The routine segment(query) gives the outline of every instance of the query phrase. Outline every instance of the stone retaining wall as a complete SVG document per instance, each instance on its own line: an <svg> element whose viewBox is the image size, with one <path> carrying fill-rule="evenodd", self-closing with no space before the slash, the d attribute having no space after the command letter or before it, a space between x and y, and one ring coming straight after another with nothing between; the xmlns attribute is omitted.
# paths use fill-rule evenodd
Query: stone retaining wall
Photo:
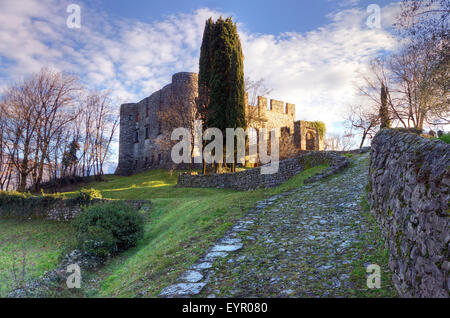
<svg viewBox="0 0 450 318"><path fill-rule="evenodd" d="M339 171L348 166L349 160L335 152L324 152L319 151L308 153L295 158L288 159L280 161L278 173L265 175L261 173L261 167L248 170L236 173L214 174L208 175L191 175L188 173L180 174L178 178L178 186L182 187L203 188L228 188L240 190L252 190L260 188L265 188L276 187L306 169L315 166L323 164L330 164L330 167L321 174L321 177L326 177Z"/></svg>
<svg viewBox="0 0 450 318"><path fill-rule="evenodd" d="M31 197L23 200L12 203L7 206L0 206L0 218L34 219L41 219L61 221L71 220L81 213L84 206L99 203L111 202L113 200L103 199L94 199L86 203L80 203L79 201L72 199L68 199L35 197ZM124 202L135 207L135 208L140 209L144 206L151 206L151 201L145 200L125 200Z"/></svg>
<svg viewBox="0 0 450 318"><path fill-rule="evenodd" d="M384 128L377 134L372 143L369 183L369 200L372 212L378 220L390 251L390 267L393 272L393 281L401 297L449 297L450 279L449 275L450 265L449 259L450 229L449 191L450 179L450 145L441 141L427 139L414 134Z"/></svg>

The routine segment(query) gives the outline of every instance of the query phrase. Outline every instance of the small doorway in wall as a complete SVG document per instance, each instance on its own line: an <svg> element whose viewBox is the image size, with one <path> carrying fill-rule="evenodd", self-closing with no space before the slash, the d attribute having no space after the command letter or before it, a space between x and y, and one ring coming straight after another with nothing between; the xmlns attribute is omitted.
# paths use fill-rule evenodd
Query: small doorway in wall
<svg viewBox="0 0 450 318"><path fill-rule="evenodd" d="M307 132L306 137L306 150L315 150L315 137L313 133L311 132Z"/></svg>

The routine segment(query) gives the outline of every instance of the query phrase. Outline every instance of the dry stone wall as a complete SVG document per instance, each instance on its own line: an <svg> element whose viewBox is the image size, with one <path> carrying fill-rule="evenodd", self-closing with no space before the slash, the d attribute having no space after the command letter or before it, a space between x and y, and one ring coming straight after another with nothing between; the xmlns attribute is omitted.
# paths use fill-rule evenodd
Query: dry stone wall
<svg viewBox="0 0 450 318"><path fill-rule="evenodd" d="M178 180L178 186L182 187L203 188L228 188L240 190L252 190L260 188L267 188L276 187L306 169L311 167L323 164L330 164L330 167L320 174L320 177L314 180L308 180L312 182L321 178L329 176L340 171L349 165L349 160L336 152L321 152L317 151L308 153L294 158L283 160L279 162L279 169L277 173L265 175L261 173L261 167L248 170L236 173L214 174L208 175L192 175L188 173L180 174Z"/></svg>
<svg viewBox="0 0 450 318"><path fill-rule="evenodd" d="M400 295L404 297L450 297L450 279L449 275L450 265L450 213L449 204L450 166L450 145L438 140L430 140L414 134L388 129L383 129L377 134L372 143L369 183L369 199L372 213L376 216L385 237L390 253L389 265L393 273L393 281Z"/></svg>
<svg viewBox="0 0 450 318"><path fill-rule="evenodd" d="M0 207L0 218L27 219L42 219L60 221L68 221L80 214L85 206L100 203L112 202L111 200L105 199L94 199L87 203L81 203L75 199L66 199L39 197L32 197L5 205ZM151 205L151 201L145 200L125 200L124 202L140 210L145 205L148 209Z"/></svg>

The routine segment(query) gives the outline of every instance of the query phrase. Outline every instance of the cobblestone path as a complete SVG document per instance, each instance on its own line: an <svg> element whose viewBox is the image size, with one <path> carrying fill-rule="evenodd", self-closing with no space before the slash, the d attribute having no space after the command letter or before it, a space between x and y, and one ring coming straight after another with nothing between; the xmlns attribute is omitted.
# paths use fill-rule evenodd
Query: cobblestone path
<svg viewBox="0 0 450 318"><path fill-rule="evenodd" d="M348 296L348 291L354 288L349 274L354 270L352 264L369 245L362 249L358 242L361 232L371 231L366 219L361 213L360 200L367 182L368 166L368 154L356 157L351 166L343 172L335 176L262 201L242 219L189 271L182 276L179 284L170 286L163 291L162 296L169 297L177 296L224 297L331 297Z"/></svg>

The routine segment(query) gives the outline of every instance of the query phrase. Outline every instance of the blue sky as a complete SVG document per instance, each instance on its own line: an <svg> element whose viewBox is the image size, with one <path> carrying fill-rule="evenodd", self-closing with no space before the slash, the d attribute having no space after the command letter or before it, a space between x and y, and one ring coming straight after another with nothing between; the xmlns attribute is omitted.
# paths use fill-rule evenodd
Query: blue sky
<svg viewBox="0 0 450 318"><path fill-rule="evenodd" d="M296 118L303 120L321 120L325 122L330 132L343 132L342 124L349 104L360 102L355 86L356 72L365 68L370 59L384 52L395 50L397 41L392 37L390 28L398 11L398 3L394 1L334 0L302 1L220 0L95 0L91 1L41 0L0 0L0 91L9 84L46 66L59 70L77 74L88 87L101 90L106 89L110 90L119 108L120 103L139 101L170 82L171 74L182 71L198 71L199 48L205 20L209 17L230 16L237 22L245 57L245 74L253 79L265 78L267 85L274 90L269 97L296 104ZM81 29L69 29L66 25L68 14L66 10L70 3L81 5ZM374 3L381 8L381 28L369 28L366 23L368 17L367 6Z"/></svg>
<svg viewBox="0 0 450 318"><path fill-rule="evenodd" d="M127 1L119 0L102 0L96 2L95 7L104 11L113 16L131 18L149 22L161 19L168 15L179 13L194 11L201 8L209 8L220 12L224 12L234 17L235 21L243 23L249 32L269 34L278 34L288 32L305 32L313 30L330 22L328 15L346 8L366 8L370 4L375 3L381 6L391 3L393 1L377 1L369 0L365 1L327 0L230 0L135 0Z"/></svg>

